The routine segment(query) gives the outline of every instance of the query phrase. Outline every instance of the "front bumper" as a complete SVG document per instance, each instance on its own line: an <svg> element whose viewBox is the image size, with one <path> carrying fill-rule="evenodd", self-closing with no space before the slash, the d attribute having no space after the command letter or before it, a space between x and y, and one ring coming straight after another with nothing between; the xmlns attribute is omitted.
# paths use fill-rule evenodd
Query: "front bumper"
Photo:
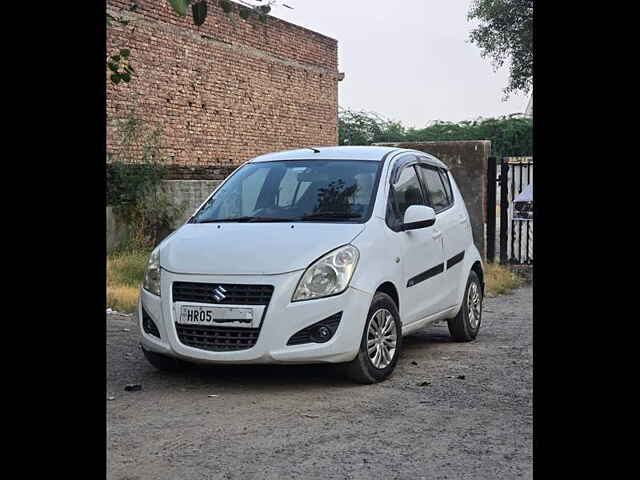
<svg viewBox="0 0 640 480"><path fill-rule="evenodd" d="M280 363L302 364L311 363L337 363L350 361L357 355L372 294L350 287L342 294L331 297L292 303L291 298L303 271L275 275L257 276L228 276L176 274L162 270L161 283L161 297L156 296L141 288L138 309L139 326L142 346L147 350L198 363L225 364ZM180 342L175 326L176 314L172 297L172 284L177 281L184 282L253 284L274 286L272 297L263 317L259 336L254 346L245 350L223 351L210 351L185 345ZM328 342L287 346L287 342L296 332L339 312L343 312L338 329ZM157 326L161 339L146 333L142 327L142 305Z"/></svg>

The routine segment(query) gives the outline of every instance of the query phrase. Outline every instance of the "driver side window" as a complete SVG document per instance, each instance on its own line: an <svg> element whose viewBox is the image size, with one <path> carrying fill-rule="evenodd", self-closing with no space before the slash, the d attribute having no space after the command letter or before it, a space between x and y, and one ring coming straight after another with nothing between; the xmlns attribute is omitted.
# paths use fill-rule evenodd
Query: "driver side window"
<svg viewBox="0 0 640 480"><path fill-rule="evenodd" d="M426 205L424 199L419 180L416 173L414 166L409 166L402 169L396 184L392 185L388 201L387 216L387 224L396 232L402 224L406 210L412 205Z"/></svg>

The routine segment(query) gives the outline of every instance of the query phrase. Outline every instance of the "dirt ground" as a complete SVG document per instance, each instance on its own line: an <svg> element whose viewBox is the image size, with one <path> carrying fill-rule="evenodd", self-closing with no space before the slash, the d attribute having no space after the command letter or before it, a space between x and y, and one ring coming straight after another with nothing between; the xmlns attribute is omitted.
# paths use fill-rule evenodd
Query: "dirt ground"
<svg viewBox="0 0 640 480"><path fill-rule="evenodd" d="M162 374L146 363L137 345L137 332L133 317L107 314L107 391L112 400L107 400L107 472L109 480L159 479L495 479L532 478L532 286L526 286L509 295L485 299L483 323L477 340L470 343L451 343L446 325L427 328L405 339L405 349L392 377L380 384L368 386L354 385L327 366L307 366L200 367L181 374ZM124 392L125 384L141 383L142 391Z"/></svg>

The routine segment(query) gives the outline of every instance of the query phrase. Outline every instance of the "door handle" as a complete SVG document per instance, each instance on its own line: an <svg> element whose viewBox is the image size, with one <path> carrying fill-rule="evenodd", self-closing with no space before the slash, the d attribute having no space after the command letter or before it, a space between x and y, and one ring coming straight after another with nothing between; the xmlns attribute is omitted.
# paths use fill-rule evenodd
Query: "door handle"
<svg viewBox="0 0 640 480"><path fill-rule="evenodd" d="M467 217L463 215L463 216L460 217L459 222L461 224L465 224L466 220L467 222Z"/></svg>
<svg viewBox="0 0 640 480"><path fill-rule="evenodd" d="M441 237L442 235L442 231L438 230L439 229L434 229L432 233L432 237L433 239L437 239Z"/></svg>

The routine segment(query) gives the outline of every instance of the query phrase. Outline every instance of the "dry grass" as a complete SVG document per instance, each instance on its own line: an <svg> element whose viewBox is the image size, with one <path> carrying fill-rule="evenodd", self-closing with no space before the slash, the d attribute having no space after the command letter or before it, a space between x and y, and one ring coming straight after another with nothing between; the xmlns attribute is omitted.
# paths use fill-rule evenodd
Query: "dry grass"
<svg viewBox="0 0 640 480"><path fill-rule="evenodd" d="M149 254L149 252L143 251L135 251L133 252L125 252L113 254L107 257L107 307L117 311L130 313L135 311L138 302L139 288L143 281L144 271Z"/></svg>
<svg viewBox="0 0 640 480"><path fill-rule="evenodd" d="M133 313L137 307L139 292L139 288L123 286L107 286L107 307L108 307L119 312Z"/></svg>
<svg viewBox="0 0 640 480"><path fill-rule="evenodd" d="M487 296L491 297L507 293L523 284L523 279L518 275L502 265L494 263L487 263L485 266L485 286Z"/></svg>

